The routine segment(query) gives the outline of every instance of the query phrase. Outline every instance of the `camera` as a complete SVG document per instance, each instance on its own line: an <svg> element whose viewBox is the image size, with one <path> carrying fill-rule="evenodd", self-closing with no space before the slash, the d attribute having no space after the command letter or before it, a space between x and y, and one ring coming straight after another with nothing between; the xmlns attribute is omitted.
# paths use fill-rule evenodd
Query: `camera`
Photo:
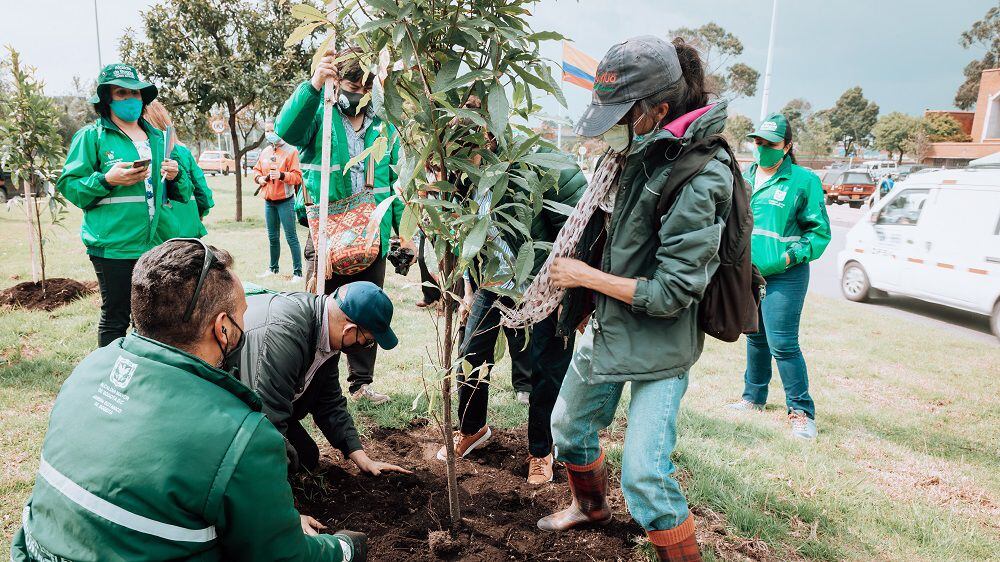
<svg viewBox="0 0 1000 562"><path fill-rule="evenodd" d="M398 238L393 238L390 242L390 249L387 255L387 259L393 266L396 272L402 276L406 276L410 268L415 261L415 255L412 250L406 248L402 248Z"/></svg>

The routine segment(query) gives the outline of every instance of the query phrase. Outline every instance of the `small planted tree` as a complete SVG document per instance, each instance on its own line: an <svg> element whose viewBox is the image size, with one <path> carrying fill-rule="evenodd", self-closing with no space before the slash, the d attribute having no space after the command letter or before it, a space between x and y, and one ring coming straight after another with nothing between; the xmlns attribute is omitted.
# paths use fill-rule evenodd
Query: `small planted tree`
<svg viewBox="0 0 1000 562"><path fill-rule="evenodd" d="M439 282L443 292L444 310L433 367L440 381L442 415L438 425L446 448L449 509L453 528L461 522L452 438L451 387L456 370L456 295L451 290L468 270L480 285L496 286L511 278L522 283L530 274L536 245L528 243L516 250L516 256L503 256L498 243L500 233L518 233L530 240L528 225L543 206L542 192L555 185L559 170L572 165L570 157L536 150L550 145L526 125L538 108L533 101L541 94L552 94L565 106L563 95L546 62L539 55L539 41L563 38L554 32L532 32L526 20L532 0L354 0L329 15L303 5L292 9L302 23L290 40L337 24L338 40L361 47L361 66L384 77L382 115L397 128L405 154L396 195L405 205L400 235L411 237L419 227L432 243L441 262ZM390 139L375 143L360 156L382 157ZM505 343L501 337L496 355L501 354ZM475 96L482 104L469 104Z"/></svg>
<svg viewBox="0 0 1000 562"><path fill-rule="evenodd" d="M23 206L27 217L29 245L31 249L33 283L40 284L44 296L46 281L45 238L43 230L43 208L47 206L52 222L59 223L65 211L65 201L53 188L65 155L60 129L60 112L56 104L43 91L43 83L35 77L35 68L21 64L19 53L8 45L6 58L0 64L0 81L4 82L4 87L0 89L0 167L10 172L12 180L24 194ZM41 202L35 195L43 191L49 195L47 203Z"/></svg>

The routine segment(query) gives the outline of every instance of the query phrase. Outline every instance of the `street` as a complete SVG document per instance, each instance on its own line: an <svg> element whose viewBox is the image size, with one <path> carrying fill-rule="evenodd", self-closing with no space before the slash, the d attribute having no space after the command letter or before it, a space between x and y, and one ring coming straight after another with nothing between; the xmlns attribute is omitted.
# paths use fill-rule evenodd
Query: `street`
<svg viewBox="0 0 1000 562"><path fill-rule="evenodd" d="M982 341L997 342L990 331L988 317L935 304L908 297L896 296L875 300L867 304L854 303L844 298L840 290L840 276L837 267L837 253L844 248L846 233L856 222L866 216L867 207L860 209L852 209L845 205L833 205L827 207L831 222L832 232L832 241L822 257L811 265L810 291L831 298L837 299L846 306L869 307L876 307L887 314L895 315L945 329L954 334Z"/></svg>

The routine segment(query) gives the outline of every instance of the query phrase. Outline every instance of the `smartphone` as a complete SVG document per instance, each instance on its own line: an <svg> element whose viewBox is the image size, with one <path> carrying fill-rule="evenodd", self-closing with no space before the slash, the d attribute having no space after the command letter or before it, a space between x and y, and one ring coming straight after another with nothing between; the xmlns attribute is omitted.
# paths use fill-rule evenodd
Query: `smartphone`
<svg viewBox="0 0 1000 562"><path fill-rule="evenodd" d="M149 166L152 160L148 159L141 159L143 160L138 160L133 162L132 164L132 168L145 168Z"/></svg>

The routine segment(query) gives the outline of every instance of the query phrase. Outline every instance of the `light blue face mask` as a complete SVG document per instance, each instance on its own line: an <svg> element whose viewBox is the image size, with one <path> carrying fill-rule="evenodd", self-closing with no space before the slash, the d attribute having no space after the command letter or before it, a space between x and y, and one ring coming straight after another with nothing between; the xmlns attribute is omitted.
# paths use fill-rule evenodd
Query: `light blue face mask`
<svg viewBox="0 0 1000 562"><path fill-rule="evenodd" d="M264 135L267 141L272 144L280 144L284 141L274 132L268 132Z"/></svg>
<svg viewBox="0 0 1000 562"><path fill-rule="evenodd" d="M136 122L141 116L143 108L143 103L141 99L137 98L129 98L127 99L111 101L110 106L111 111L119 118L123 121L131 123Z"/></svg>

